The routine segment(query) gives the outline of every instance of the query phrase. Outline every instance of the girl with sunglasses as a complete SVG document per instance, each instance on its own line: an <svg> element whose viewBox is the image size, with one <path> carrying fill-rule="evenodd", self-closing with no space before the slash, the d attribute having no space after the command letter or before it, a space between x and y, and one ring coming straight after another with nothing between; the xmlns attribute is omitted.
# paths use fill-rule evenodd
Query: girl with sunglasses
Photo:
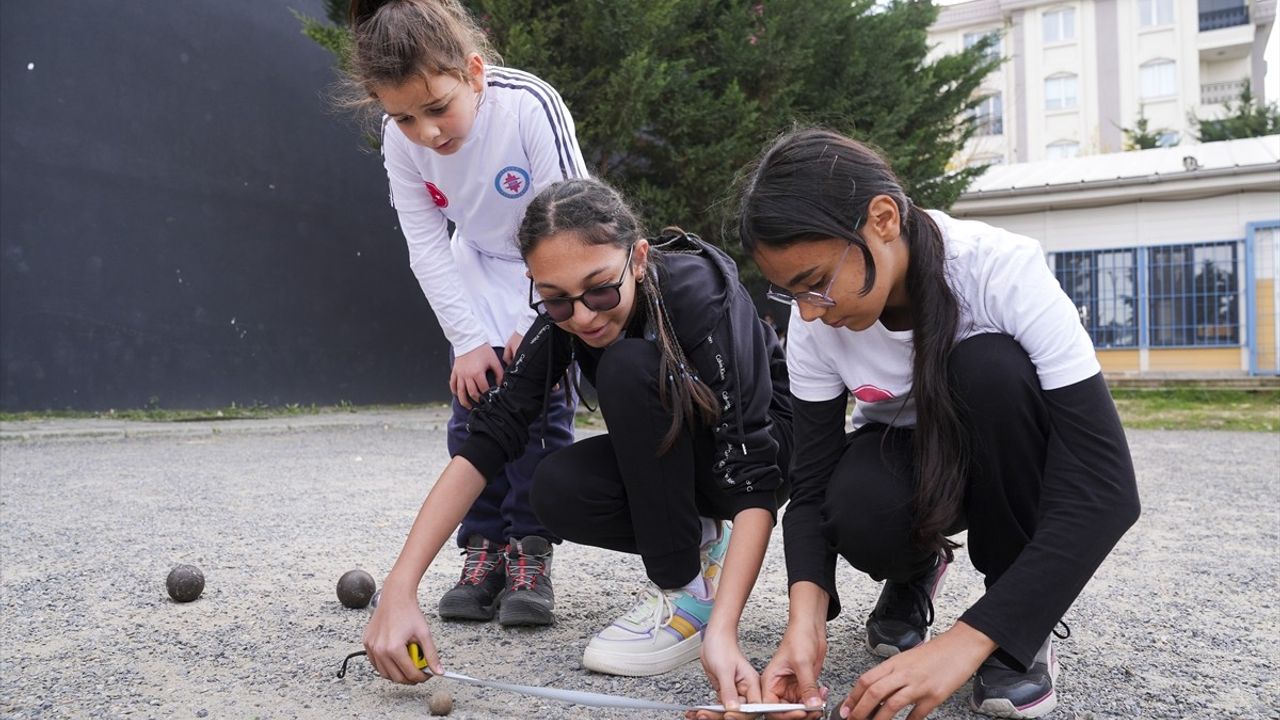
<svg viewBox="0 0 1280 720"><path fill-rule="evenodd" d="M471 414L469 437L426 499L399 563L420 576L467 504L503 464L519 456L555 385L575 362L594 386L609 433L584 439L545 458L534 477L533 506L546 527L567 540L639 556L652 584L633 607L592 638L584 651L583 666L601 672L633 676L661 674L701 655L706 672L726 705L759 700L759 678L737 646L737 623L760 567L780 497L785 498L791 422L784 357L774 332L760 320L729 256L694 236L672 228L650 243L620 195L598 180L568 180L541 192L528 207L518 237L528 269L532 305L540 312L500 384ZM440 662L425 623L417 613L396 620L400 628L370 649L377 662L398 663L408 678L406 642L417 639L435 671Z"/></svg>
<svg viewBox="0 0 1280 720"><path fill-rule="evenodd" d="M349 9L353 38L346 85L347 105L379 122L391 200L408 245L409 263L451 347L450 387L453 413L447 428L447 446L455 454L467 436L465 424L470 407L496 382L534 317L525 300L524 268L514 238L525 207L538 190L562 179L586 175L571 116L555 90L534 75L500 66L481 29L457 0L355 0ZM502 625L545 625L553 621L553 596L549 573L554 537L537 519L528 501L533 472L545 454L573 442L573 410L563 401L549 404L549 415L524 455L501 470L470 507L456 536L464 559L460 580L439 598L439 616L452 620L486 620L496 617ZM416 589L394 570L385 581L379 604L417 605Z"/></svg>
<svg viewBox="0 0 1280 720"><path fill-rule="evenodd" d="M861 676L835 710L838 718L889 720L911 705L910 720L920 720L973 677L971 704L976 711L1000 717L1035 718L1054 708L1057 665L1050 633L1140 510L1127 443L1088 335L1034 240L977 222L959 220L913 205L887 163L867 147L832 132L810 129L788 133L769 145L745 178L740 205L740 241L775 287L770 297L792 305L787 356L795 419L791 501L783 522L790 597L789 625L762 678L765 701L820 703L819 677L826 651L826 623L841 611L834 573L837 555L884 585L866 623L866 644L873 654L890 658ZM948 537L966 529L970 560L985 577L986 591L951 627L930 639L934 600L957 544ZM845 434L848 395L855 398L852 434Z"/></svg>

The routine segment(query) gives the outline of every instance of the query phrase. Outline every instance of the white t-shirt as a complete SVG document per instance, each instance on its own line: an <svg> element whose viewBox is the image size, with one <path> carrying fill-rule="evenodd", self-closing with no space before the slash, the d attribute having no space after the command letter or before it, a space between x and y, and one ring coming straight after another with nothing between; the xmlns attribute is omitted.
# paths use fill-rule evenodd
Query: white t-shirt
<svg viewBox="0 0 1280 720"><path fill-rule="evenodd" d="M504 346L513 332L525 333L535 316L528 306L528 281L516 242L516 233L527 206L536 194L558 180L587 176L570 114L555 89L536 77L518 70L491 66L485 68L485 89L470 134L455 154L445 156L410 142L398 128L384 119L382 150L390 185L390 197L408 244L410 265L454 351L460 355L483 345ZM449 220L457 226L452 240L447 233Z"/></svg>
<svg viewBox="0 0 1280 720"><path fill-rule="evenodd" d="M946 252L946 270L949 284L960 302L956 342L978 334L999 333L1011 336L1023 346L1036 368L1041 385L1046 390L1067 386L1086 379L1101 371L1093 346L1076 310L1049 268L1037 241L980 222L957 220L937 211L928 211L942 230ZM890 331L878 322L861 332L824 325L821 321L804 322L793 307L788 331L787 360L792 395L803 401L824 402L851 391L857 400L852 418L855 428L870 421L908 428L915 425L914 399L908 397L912 386L912 331Z"/></svg>

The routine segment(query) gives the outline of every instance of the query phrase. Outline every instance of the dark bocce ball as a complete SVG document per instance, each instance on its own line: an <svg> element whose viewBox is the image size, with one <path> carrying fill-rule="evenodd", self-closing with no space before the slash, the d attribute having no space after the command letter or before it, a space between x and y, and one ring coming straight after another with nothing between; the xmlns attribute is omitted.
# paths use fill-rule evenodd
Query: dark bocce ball
<svg viewBox="0 0 1280 720"><path fill-rule="evenodd" d="M193 565L181 564L171 570L166 581L167 592L174 601L182 603L193 601L199 597L204 589L205 579L201 570Z"/></svg>
<svg viewBox="0 0 1280 720"><path fill-rule="evenodd" d="M355 609L367 607L376 589L376 584L372 576L363 570L355 569L347 572L338 580L337 589L338 599L344 607Z"/></svg>

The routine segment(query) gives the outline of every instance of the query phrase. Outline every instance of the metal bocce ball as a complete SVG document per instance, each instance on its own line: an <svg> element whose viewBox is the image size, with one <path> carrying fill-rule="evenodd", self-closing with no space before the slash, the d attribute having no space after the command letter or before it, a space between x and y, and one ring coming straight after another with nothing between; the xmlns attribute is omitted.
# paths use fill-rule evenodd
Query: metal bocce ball
<svg viewBox="0 0 1280 720"><path fill-rule="evenodd" d="M337 584L337 591L338 599L344 607L355 609L363 608L369 605L370 600L376 589L376 584L372 576L364 570L356 569L349 571L342 575Z"/></svg>
<svg viewBox="0 0 1280 720"><path fill-rule="evenodd" d="M205 579L201 570L193 565L181 564L172 569L166 578L166 588L169 595L174 601L182 603L193 601L199 597L204 589Z"/></svg>

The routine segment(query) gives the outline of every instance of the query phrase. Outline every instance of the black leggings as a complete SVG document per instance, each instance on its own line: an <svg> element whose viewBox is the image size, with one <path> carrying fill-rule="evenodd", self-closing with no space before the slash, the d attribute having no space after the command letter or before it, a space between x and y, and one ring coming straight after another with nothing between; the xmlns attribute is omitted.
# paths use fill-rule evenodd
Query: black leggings
<svg viewBox="0 0 1280 720"><path fill-rule="evenodd" d="M988 588L1016 558L1035 531L1049 430L1048 412L1035 368L1017 341L1005 335L979 335L958 344L950 356L951 382L959 393L963 417L971 438L974 467L966 485L963 512L949 535L968 528L968 553L976 569L984 574ZM931 568L934 555L912 544L912 429L866 424L853 433L828 487L823 513L823 531L838 553L853 566L878 580L908 581Z"/></svg>
<svg viewBox="0 0 1280 720"><path fill-rule="evenodd" d="M710 428L686 425L666 454L656 452L671 423L671 414L659 402L657 381L660 356L655 344L641 339L624 339L609 347L599 362L595 384L609 434L586 438L549 455L536 468L531 498L535 514L550 531L567 541L641 555L649 578L661 588L683 587L700 572L701 516L731 520L734 505L714 480L715 442ZM783 436L788 428L775 422L775 439L780 439L779 467L787 467L790 438ZM776 494L785 499L785 485Z"/></svg>

